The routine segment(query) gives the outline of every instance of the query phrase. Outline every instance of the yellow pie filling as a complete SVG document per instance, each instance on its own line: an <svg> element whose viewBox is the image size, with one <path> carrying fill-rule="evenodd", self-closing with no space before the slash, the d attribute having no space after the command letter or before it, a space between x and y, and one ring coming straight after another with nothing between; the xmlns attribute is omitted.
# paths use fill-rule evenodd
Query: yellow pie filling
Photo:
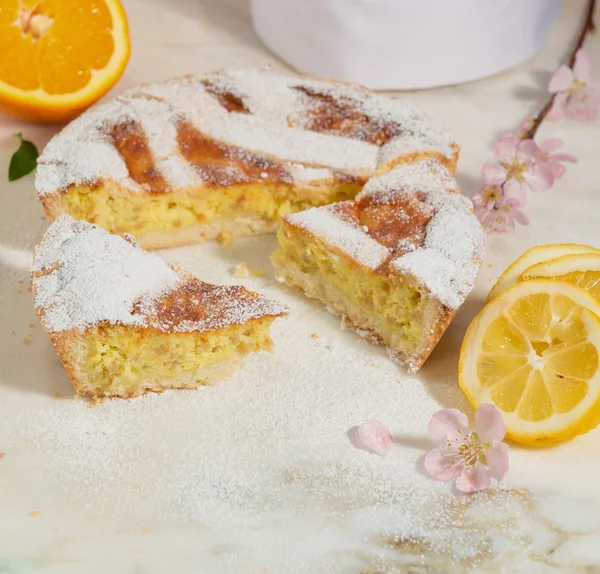
<svg viewBox="0 0 600 574"><path fill-rule="evenodd" d="M336 313L347 317L354 328L367 330L375 334L394 350L404 353L411 353L416 350L422 336L425 303L413 280L403 277L392 277L364 267L331 249L318 240L285 224L279 230L278 237L281 248L273 254L272 259L280 277L287 283L301 287L307 295L321 301Z"/></svg>
<svg viewBox="0 0 600 574"><path fill-rule="evenodd" d="M353 198L360 190L362 185L355 183L341 183L315 194L301 194L292 184L266 183L262 184L244 184L209 189L196 193L183 193L126 194L119 190L113 191L104 187L74 186L60 196L60 211L68 213L76 219L83 219L96 224L113 233L131 233L141 240L146 233L160 231L179 230L197 225L222 221L234 221L239 218L251 216L270 222L277 222L283 216L316 206Z"/></svg>
<svg viewBox="0 0 600 574"><path fill-rule="evenodd" d="M135 329L118 325L105 325L96 327L82 335L79 352L83 355L84 375L88 394L99 395L125 395L134 396L146 389L160 390L164 388L195 387L199 383L210 381L203 370L227 363L251 352L273 349L269 331L273 317L227 328L205 332L160 333L149 329Z"/></svg>

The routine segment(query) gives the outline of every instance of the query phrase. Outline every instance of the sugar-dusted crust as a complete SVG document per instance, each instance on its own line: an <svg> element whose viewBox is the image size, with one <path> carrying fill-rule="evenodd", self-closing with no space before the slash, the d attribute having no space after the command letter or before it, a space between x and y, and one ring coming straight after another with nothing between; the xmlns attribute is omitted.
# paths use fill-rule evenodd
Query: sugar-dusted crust
<svg viewBox="0 0 600 574"><path fill-rule="evenodd" d="M361 186L374 174L387 171L398 163L424 158L436 158L454 172L459 147L425 115L400 100L376 94L362 87L285 75L268 68L250 70L223 71L203 76L190 76L134 88L110 102L95 107L84 113L51 140L38 161L35 186L50 221L68 209L57 197L77 186L106 187L121 193L147 197L159 193L201 194L238 184L261 183L283 183L291 186L291 193L323 203L323 194L336 185L351 183Z"/></svg>
<svg viewBox="0 0 600 574"><path fill-rule="evenodd" d="M62 215L50 226L35 253L32 269L32 281L36 310L49 333L78 329L82 331L104 322L140 328L152 328L162 333L181 332L205 332L242 324L253 319L284 316L287 312L285 307L241 286L216 286L201 281L177 265L169 264L157 255L145 251L132 239L110 234L97 226Z"/></svg>
<svg viewBox="0 0 600 574"><path fill-rule="evenodd" d="M407 354L385 340L362 320L360 310L350 311L343 304L335 305L332 301L338 294L310 284L310 277L286 264L280 264L277 255L273 258L279 278L289 284L301 286L309 295L321 299L337 314L342 315L349 328L363 332L367 338L384 346L411 371L415 371L424 363L473 287L483 256L483 233L479 223L473 214L470 202L462 196L451 172L435 160L424 160L414 163L401 164L388 173L370 180L354 200L346 201L284 217L281 233L299 233L317 242L355 267L361 268L365 274L380 274L388 277L393 286L401 277L410 277L426 302L421 338L415 351Z"/></svg>
<svg viewBox="0 0 600 574"><path fill-rule="evenodd" d="M52 224L35 252L31 274L36 313L52 339L63 362L77 389L90 394L85 378L81 355L83 335L94 327L106 324L143 329L149 334L192 333L197 335L223 330L236 325L246 325L253 321L269 322L288 313L285 307L241 286L216 286L202 282L177 265L170 265L156 255L142 250L133 239L110 234L97 226L62 215ZM172 383L178 385L195 386L205 379L199 376L186 382L182 379ZM171 385L166 382L156 382L146 390L159 390Z"/></svg>

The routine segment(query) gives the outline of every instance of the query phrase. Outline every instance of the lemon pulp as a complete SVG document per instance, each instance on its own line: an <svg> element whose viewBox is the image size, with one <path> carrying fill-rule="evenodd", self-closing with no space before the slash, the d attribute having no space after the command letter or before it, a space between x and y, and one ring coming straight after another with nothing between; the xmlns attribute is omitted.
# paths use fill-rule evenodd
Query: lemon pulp
<svg viewBox="0 0 600 574"><path fill-rule="evenodd" d="M489 389L491 399L503 412L516 412L520 418L526 421L539 421L549 418L552 414L569 412L584 399L588 390L587 382L598 370L598 354L594 345L587 340L587 332L582 315L585 311L568 298L559 294L541 293L518 300L493 322L485 333L481 343L481 353L477 362L477 374L481 384Z"/></svg>

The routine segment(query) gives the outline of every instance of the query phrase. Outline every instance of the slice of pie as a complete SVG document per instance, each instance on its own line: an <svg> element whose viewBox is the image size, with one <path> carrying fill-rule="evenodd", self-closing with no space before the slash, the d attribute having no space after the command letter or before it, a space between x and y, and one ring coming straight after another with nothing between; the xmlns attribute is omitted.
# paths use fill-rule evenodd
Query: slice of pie
<svg viewBox="0 0 600 574"><path fill-rule="evenodd" d="M63 215L55 220L36 249L31 273L36 311L53 342L77 392L94 397L134 397L147 392L178 388L193 388L210 383L235 370L240 358L249 352L272 349L269 328L275 318L288 314L285 307L241 286L215 286L202 282L183 269L141 249L132 238L113 235L95 225Z"/></svg>
<svg viewBox="0 0 600 574"><path fill-rule="evenodd" d="M457 184L449 171L437 161L431 159L400 165L384 175L371 179L355 199L286 216L277 236L282 247L271 256L279 279L287 284L301 287L307 295L320 300L334 313L342 316L346 326L357 331L371 341L381 344L411 372L419 369L435 346L474 284L481 262L483 247L483 230L472 212L471 202L460 194Z"/></svg>
<svg viewBox="0 0 600 574"><path fill-rule="evenodd" d="M63 212L96 224L115 234L132 233L143 248L155 249L195 243L218 236L229 237L276 230L282 216L316 206L353 198L372 175L386 171L398 162L432 156L454 169L458 155L458 145L427 116L401 100L377 94L359 86L333 83L287 75L268 68L223 71L201 76L189 76L137 87L104 104L89 109L53 138L39 158L35 186L50 222Z"/></svg>

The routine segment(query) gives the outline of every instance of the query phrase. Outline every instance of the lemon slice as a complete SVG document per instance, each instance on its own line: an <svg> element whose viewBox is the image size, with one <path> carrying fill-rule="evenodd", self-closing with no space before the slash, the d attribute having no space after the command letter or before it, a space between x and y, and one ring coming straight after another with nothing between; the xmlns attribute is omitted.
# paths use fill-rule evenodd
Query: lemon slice
<svg viewBox="0 0 600 574"><path fill-rule="evenodd" d="M459 367L459 384L474 408L484 403L492 403L502 412L509 438L521 443L540 446L567 440L589 431L600 423L600 302L587 292L571 283L546 279L522 281L502 293L486 306L470 325L461 348Z"/></svg>
<svg viewBox="0 0 600 574"><path fill-rule="evenodd" d="M580 244L567 243L563 244L553 244L534 247L525 252L508 267L500 277L490 291L487 298L487 303L494 298L501 292L518 282L522 274L530 267L539 263L572 254L589 253L598 253L598 250L588 245Z"/></svg>
<svg viewBox="0 0 600 574"><path fill-rule="evenodd" d="M535 278L549 278L568 282L583 288L599 300L600 300L600 252L583 254L568 255L544 262L540 263L529 268L522 274L521 280L529 280Z"/></svg>

